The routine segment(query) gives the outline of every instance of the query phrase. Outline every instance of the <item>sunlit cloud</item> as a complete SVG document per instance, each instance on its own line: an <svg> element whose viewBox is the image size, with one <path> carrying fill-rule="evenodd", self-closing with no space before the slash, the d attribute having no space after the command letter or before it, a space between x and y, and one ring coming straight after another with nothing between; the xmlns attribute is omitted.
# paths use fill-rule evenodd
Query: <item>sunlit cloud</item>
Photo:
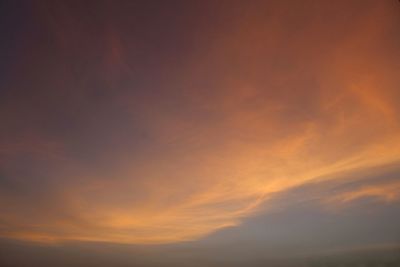
<svg viewBox="0 0 400 267"><path fill-rule="evenodd" d="M400 196L400 184L398 180L394 182L377 185L371 186L370 185L364 186L354 191L346 192L335 196L328 200L329 202L338 203L345 203L353 201L364 198L376 198L383 201L388 202L393 202L398 200Z"/></svg>
<svg viewBox="0 0 400 267"><path fill-rule="evenodd" d="M100 38L94 38L91 25L71 8L63 7L59 10L38 9L48 15L46 21L55 43L56 59L66 63L54 69L50 63L39 70L46 78L39 95L43 95L44 106L36 109L29 99L21 105L22 111L14 112L13 103L18 103L18 96L10 96L10 103L4 108L10 114L5 123L11 129L0 135L0 157L4 180L0 193L1 236L22 239L52 242L68 240L103 241L121 243L169 243L198 239L227 226L238 226L248 216L263 212L263 206L272 196L311 182L343 179L342 173L363 170L400 161L399 79L393 69L397 66L389 49L394 37L388 34L396 22L395 15L386 4L372 3L361 9L345 2L329 6L314 3L310 9L274 2L269 4L247 6L243 14L232 9L215 11L223 21L215 20L216 26L196 25L196 33L186 33L187 39L199 41L182 61L146 46L155 45L150 36L130 37L129 29L121 28L119 18L107 18ZM367 185L354 191L328 197L324 200L344 204L363 197L376 197L387 201L398 200L399 185L397 181L390 184ZM28 117L33 121L26 125L13 122ZM87 64L77 72L74 64L78 61ZM262 13L270 9L274 10L270 16ZM155 53L155 57L141 55ZM45 60L53 62L50 55Z"/></svg>

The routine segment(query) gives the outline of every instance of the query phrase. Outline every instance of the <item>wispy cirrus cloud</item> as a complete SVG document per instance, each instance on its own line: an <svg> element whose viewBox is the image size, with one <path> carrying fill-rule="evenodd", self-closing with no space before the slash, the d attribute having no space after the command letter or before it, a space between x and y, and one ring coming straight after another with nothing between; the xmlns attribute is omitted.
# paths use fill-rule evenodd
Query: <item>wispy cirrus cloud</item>
<svg viewBox="0 0 400 267"><path fill-rule="evenodd" d="M10 83L16 89L3 97L0 160L3 184L12 184L13 188L5 186L0 190L2 227L0 235L15 238L52 241L75 240L104 241L122 243L167 243L198 239L222 228L239 225L247 217L261 212L272 196L309 183L343 178L340 173L364 170L400 161L399 97L396 71L398 64L396 25L398 16L389 3L355 2L316 3L310 1L306 4L276 2L239 4L201 5L200 9L180 13L165 7L158 10L146 5L102 3L95 7L96 14L91 21L91 5L82 3L46 4L38 8L33 27L39 37L26 46L33 52L31 56L20 55L25 67L15 70ZM343 203L366 196L396 196L397 181L389 184L364 185L356 190L330 196L329 200ZM38 161L38 154L48 155ZM142 16L143 9L150 15Z"/></svg>

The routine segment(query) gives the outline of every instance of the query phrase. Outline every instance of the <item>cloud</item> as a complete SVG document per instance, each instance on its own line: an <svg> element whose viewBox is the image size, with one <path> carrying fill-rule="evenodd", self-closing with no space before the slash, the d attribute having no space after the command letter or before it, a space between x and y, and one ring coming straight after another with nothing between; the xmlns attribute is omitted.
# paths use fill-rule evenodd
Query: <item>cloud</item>
<svg viewBox="0 0 400 267"><path fill-rule="evenodd" d="M63 266L75 265L94 266L112 265L117 266L186 266L190 264L197 266L237 266L245 264L249 266L271 265L284 266L313 266L322 262L333 262L337 264L364 264L371 262L378 264L391 263L395 265L398 261L399 241L399 201L385 202L372 196L355 199L345 205L333 206L326 202L330 197L356 191L364 187L378 187L396 182L399 172L399 164L377 168L340 174L337 178L322 182L311 182L284 192L275 193L263 206L267 213L254 214L244 219L239 227L229 227L213 233L196 241L157 245L137 245L94 242L80 242L74 241L52 244L22 242L0 239L1 252L0 261L5 266L18 263L19 266L42 266L48 264Z"/></svg>
<svg viewBox="0 0 400 267"><path fill-rule="evenodd" d="M347 192L340 195L334 196L330 201L336 202L340 202L344 203L356 200L360 198L373 197L389 202L396 201L399 197L399 185L400 187L399 181L394 182L377 186L364 186L357 190L352 192Z"/></svg>
<svg viewBox="0 0 400 267"><path fill-rule="evenodd" d="M238 225L248 216L265 211L263 207L274 195L308 183L342 178L339 173L364 170L400 161L398 79L394 70L398 61L392 46L399 42L395 29L398 15L388 3L360 2L317 3L309 1L307 5L277 2L237 4L205 5L196 11L189 8L188 14L165 8L155 10L144 4L134 8L129 4L113 5L103 4L93 7L97 16L90 20L92 7L88 4L67 4L60 6L49 3L38 9L32 28L39 36L28 44L32 56L19 55L24 67L16 70L11 83L16 89L2 100L2 125L0 157L3 181L12 181L13 189L2 188L1 237L57 241L74 240L103 241L121 243L165 243L195 240L220 229ZM388 184L362 186L356 191L339 194L331 199L356 199L362 196L390 194ZM149 11L149 16L142 16L143 9ZM46 20L39 19L44 11Z"/></svg>

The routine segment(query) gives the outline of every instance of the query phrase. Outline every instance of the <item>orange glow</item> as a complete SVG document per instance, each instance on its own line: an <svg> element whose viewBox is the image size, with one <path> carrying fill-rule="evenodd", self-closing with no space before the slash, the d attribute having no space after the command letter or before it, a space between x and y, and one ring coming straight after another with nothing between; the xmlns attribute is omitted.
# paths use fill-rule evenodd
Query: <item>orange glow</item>
<svg viewBox="0 0 400 267"><path fill-rule="evenodd" d="M330 202L342 203L350 202L361 198L368 197L374 197L382 200L388 202L392 202L398 200L400 196L400 183L398 181L390 183L374 186L364 186L357 190L341 194L330 199Z"/></svg>
<svg viewBox="0 0 400 267"><path fill-rule="evenodd" d="M41 203L37 211L26 208L20 199L0 195L1 220L20 227L0 231L1 236L45 242L55 242L67 240L83 240L145 244L178 242L198 239L225 227L239 225L245 218L258 212L268 212L260 208L273 195L310 182L340 179L345 172L355 172L400 161L399 101L395 99L397 92L395 76L391 71L396 63L385 62L382 57L385 44L380 37L394 19L384 7L372 8L353 19L354 23L343 34L337 26L323 24L319 15L302 10L309 19L298 29L284 19L284 15L293 16L291 8L279 5L274 16L266 18L255 9L249 9L250 17L237 17L229 28L216 28L215 38L202 44L202 49L184 60L179 70L168 72L166 81L169 94L176 96L176 102L163 102L164 95L137 95L124 92L106 103L110 106L120 108L125 116L115 115L110 126L104 125L101 110L90 106L90 102L83 104L81 110L90 109L93 123L81 126L95 138L103 129L115 127L114 122L120 119L125 127L138 135L135 123L139 121L144 136L136 146L112 145L103 151L105 160L85 165L66 152L63 146L41 144L41 138L34 138L25 145L19 144L4 146L0 149L0 159L10 160L17 153L38 157L57 171L51 174L64 182L51 182L53 203ZM103 65L108 86L125 86L120 77L128 76L134 80L130 86L137 87L135 70L126 63L130 47L124 44L124 35L116 29L112 31ZM387 200L398 199L399 183L392 185L380 185L363 187L357 191L335 196L328 200L344 203L363 197L373 196ZM128 144L135 138L123 133L112 140L117 144L123 139ZM327 31L334 31L335 41L330 40ZM75 97L80 104L82 96L79 91ZM375 25L359 30L362 25ZM100 140L96 148L100 149L103 144ZM203 29L205 36L210 29Z"/></svg>

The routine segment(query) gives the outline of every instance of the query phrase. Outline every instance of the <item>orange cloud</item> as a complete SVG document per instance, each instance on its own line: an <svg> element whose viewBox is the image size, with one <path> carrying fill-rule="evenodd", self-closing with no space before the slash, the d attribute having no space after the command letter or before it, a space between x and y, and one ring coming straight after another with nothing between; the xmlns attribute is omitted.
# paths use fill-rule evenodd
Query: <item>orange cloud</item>
<svg viewBox="0 0 400 267"><path fill-rule="evenodd" d="M260 205L272 195L309 182L337 178L336 174L378 166L400 161L400 136L397 107L399 103L391 97L397 90L397 79L390 70L394 67L385 51L386 41L379 37L394 23L394 14L383 4L378 3L359 10L360 14L349 20L350 13L358 8L346 3L339 7L316 3L311 10L294 10L292 6L276 3L270 6L274 11L270 17L266 16L255 7L247 7L249 16L224 15L234 20L229 26L219 25L214 29L218 34L203 44L201 50L188 57L181 67L167 73L172 75L156 85L165 89L164 93L139 95L114 88L117 93L107 101L107 105L121 112L112 116L85 103L80 110L90 110L89 123L80 125L95 139L103 131L114 137L109 147L103 149L101 141L93 150L99 149L105 160L86 165L68 154L69 160L61 163L42 162L40 168L52 171L47 175L57 177L57 182L49 182L49 197L39 204L26 204L24 198L3 192L0 196L2 213L0 219L12 226L0 228L0 235L15 238L58 241L67 240L87 240L126 243L166 243L197 239L224 227L238 225L243 218L260 211ZM115 29L110 43L111 51L105 57L110 80L135 74L125 72L129 48L118 36ZM374 188L368 187L333 198L345 202L365 196L375 196L391 199L398 195L388 186ZM135 146L124 145L136 138L136 128L140 128L146 137ZM213 36L210 29L202 29L203 37ZM95 121L97 112L105 116ZM110 81L109 86L124 84ZM120 126L117 133L111 128ZM342 15L342 8L350 10Z"/></svg>
<svg viewBox="0 0 400 267"><path fill-rule="evenodd" d="M400 184L399 180L394 182L388 183L372 186L363 186L356 190L348 192L343 193L333 197L333 198L329 199L329 202L340 203L344 203L353 201L362 198L368 197L372 197L380 199L387 202L392 202L398 200L400 196Z"/></svg>

